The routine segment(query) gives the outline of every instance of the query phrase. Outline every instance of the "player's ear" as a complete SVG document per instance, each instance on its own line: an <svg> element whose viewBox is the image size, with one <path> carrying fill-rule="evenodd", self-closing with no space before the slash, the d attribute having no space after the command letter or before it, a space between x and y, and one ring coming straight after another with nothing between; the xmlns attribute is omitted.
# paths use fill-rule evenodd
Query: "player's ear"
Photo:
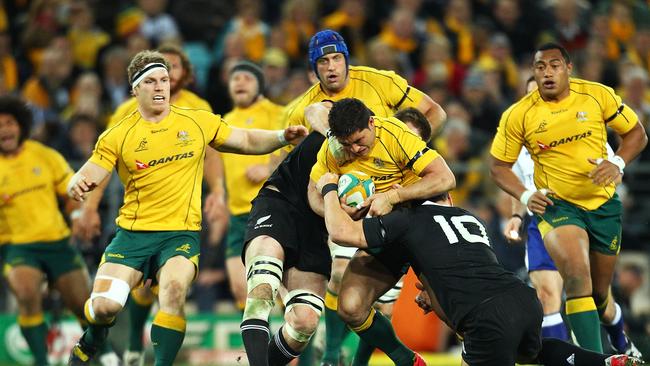
<svg viewBox="0 0 650 366"><path fill-rule="evenodd" d="M373 116L370 116L369 119L368 124L368 128L373 128L374 126L374 120Z"/></svg>
<svg viewBox="0 0 650 366"><path fill-rule="evenodd" d="M567 73L570 77L571 76L573 67L573 63L572 62L568 62L570 63L567 63Z"/></svg>

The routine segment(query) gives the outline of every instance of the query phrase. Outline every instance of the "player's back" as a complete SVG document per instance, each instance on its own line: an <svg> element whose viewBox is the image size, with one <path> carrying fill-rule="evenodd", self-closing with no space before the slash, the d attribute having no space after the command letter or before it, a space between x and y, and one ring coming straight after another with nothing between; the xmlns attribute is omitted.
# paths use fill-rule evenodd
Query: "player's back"
<svg viewBox="0 0 650 366"><path fill-rule="evenodd" d="M475 216L462 208L437 205L426 201L423 205L411 208L410 222L405 241L413 258L411 264L416 272L434 280L430 283L441 306L454 327L458 324L467 313L484 301L515 286L526 286L511 273L505 270L499 263L490 245L484 224Z"/></svg>
<svg viewBox="0 0 650 366"><path fill-rule="evenodd" d="M304 140L291 151L269 178L263 186L274 185L285 198L298 207L309 208L307 200L307 188L309 181L311 170L316 161L318 152L325 140L324 136L317 132L311 132Z"/></svg>

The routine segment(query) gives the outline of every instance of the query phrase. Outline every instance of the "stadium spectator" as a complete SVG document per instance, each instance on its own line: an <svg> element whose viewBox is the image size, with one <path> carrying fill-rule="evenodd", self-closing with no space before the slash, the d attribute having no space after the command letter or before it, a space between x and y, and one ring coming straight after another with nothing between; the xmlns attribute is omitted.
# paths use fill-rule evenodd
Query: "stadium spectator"
<svg viewBox="0 0 650 366"><path fill-rule="evenodd" d="M93 10L86 0L73 0L70 5L69 10L69 24L67 36L71 44L75 64L81 68L86 70L95 68L99 51L104 47L109 44L111 39L109 34L105 32L100 28L96 26Z"/></svg>

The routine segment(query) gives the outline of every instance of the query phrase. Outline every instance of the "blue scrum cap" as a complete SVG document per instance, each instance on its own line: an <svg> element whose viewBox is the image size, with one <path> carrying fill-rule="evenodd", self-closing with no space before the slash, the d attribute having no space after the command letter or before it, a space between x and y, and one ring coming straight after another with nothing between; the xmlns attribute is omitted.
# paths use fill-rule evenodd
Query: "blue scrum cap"
<svg viewBox="0 0 650 366"><path fill-rule="evenodd" d="M325 29L315 34L311 39L309 45L309 60L313 70L316 72L316 63L319 58L330 53L343 53L347 64L349 61L349 54L347 46L342 36L338 33L329 29Z"/></svg>

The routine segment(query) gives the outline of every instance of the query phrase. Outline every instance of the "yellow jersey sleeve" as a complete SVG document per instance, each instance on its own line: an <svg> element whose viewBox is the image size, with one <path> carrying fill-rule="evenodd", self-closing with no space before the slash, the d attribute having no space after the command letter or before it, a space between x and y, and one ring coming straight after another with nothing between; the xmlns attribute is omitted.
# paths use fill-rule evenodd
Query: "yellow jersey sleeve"
<svg viewBox="0 0 650 366"><path fill-rule="evenodd" d="M639 119L636 113L631 107L624 105L620 97L616 94L612 88L602 85L600 100L603 102L603 116L605 119L605 123L619 134L624 134L630 131L635 126Z"/></svg>
<svg viewBox="0 0 650 366"><path fill-rule="evenodd" d="M67 194L67 185L74 172L62 155L56 151L52 149L49 159L52 170L54 177L54 187L57 194L63 196Z"/></svg>
<svg viewBox="0 0 650 366"><path fill-rule="evenodd" d="M118 141L120 129L114 127L107 130L99 136L99 137L89 161L98 165L110 172L116 164L119 156L118 146Z"/></svg>
<svg viewBox="0 0 650 366"><path fill-rule="evenodd" d="M214 117L218 118L218 123L211 122L211 129L207 130L213 133L210 134L213 136L209 141L209 145L216 149L220 146L224 144L232 132L232 128L218 115L211 115Z"/></svg>
<svg viewBox="0 0 650 366"><path fill-rule="evenodd" d="M502 115L497 130L497 132L492 143L490 151L491 155L502 161L509 162L515 162L518 158L519 154L524 143L524 132L523 117L520 112L524 108L517 108L518 103L508 108Z"/></svg>
<svg viewBox="0 0 650 366"><path fill-rule="evenodd" d="M313 86L306 92L287 104L282 113L283 128L290 126L301 125L307 127L311 132L311 127L305 118L304 109L311 104L318 102L325 98L319 98L320 93L318 88L320 84L317 84Z"/></svg>
<svg viewBox="0 0 650 366"><path fill-rule="evenodd" d="M378 78L378 87L387 98L387 103L394 109L402 109L408 107L417 107L424 97L424 93L412 87L408 84L407 80L402 77L393 71L381 71L377 70L376 72L380 72L386 76L386 78Z"/></svg>
<svg viewBox="0 0 650 366"><path fill-rule="evenodd" d="M388 148L392 151L393 156L399 157L399 161L406 162L405 168L412 171L419 176L427 165L440 156L436 151L428 148L423 140L404 125L397 128L390 128L394 126L398 126L397 122L401 123L400 121L392 117L386 119L384 125L394 138L386 140L389 144Z"/></svg>
<svg viewBox="0 0 650 366"><path fill-rule="evenodd" d="M107 129L114 127L118 122L137 110L137 101L133 96L118 106L114 113L111 116L107 125Z"/></svg>

